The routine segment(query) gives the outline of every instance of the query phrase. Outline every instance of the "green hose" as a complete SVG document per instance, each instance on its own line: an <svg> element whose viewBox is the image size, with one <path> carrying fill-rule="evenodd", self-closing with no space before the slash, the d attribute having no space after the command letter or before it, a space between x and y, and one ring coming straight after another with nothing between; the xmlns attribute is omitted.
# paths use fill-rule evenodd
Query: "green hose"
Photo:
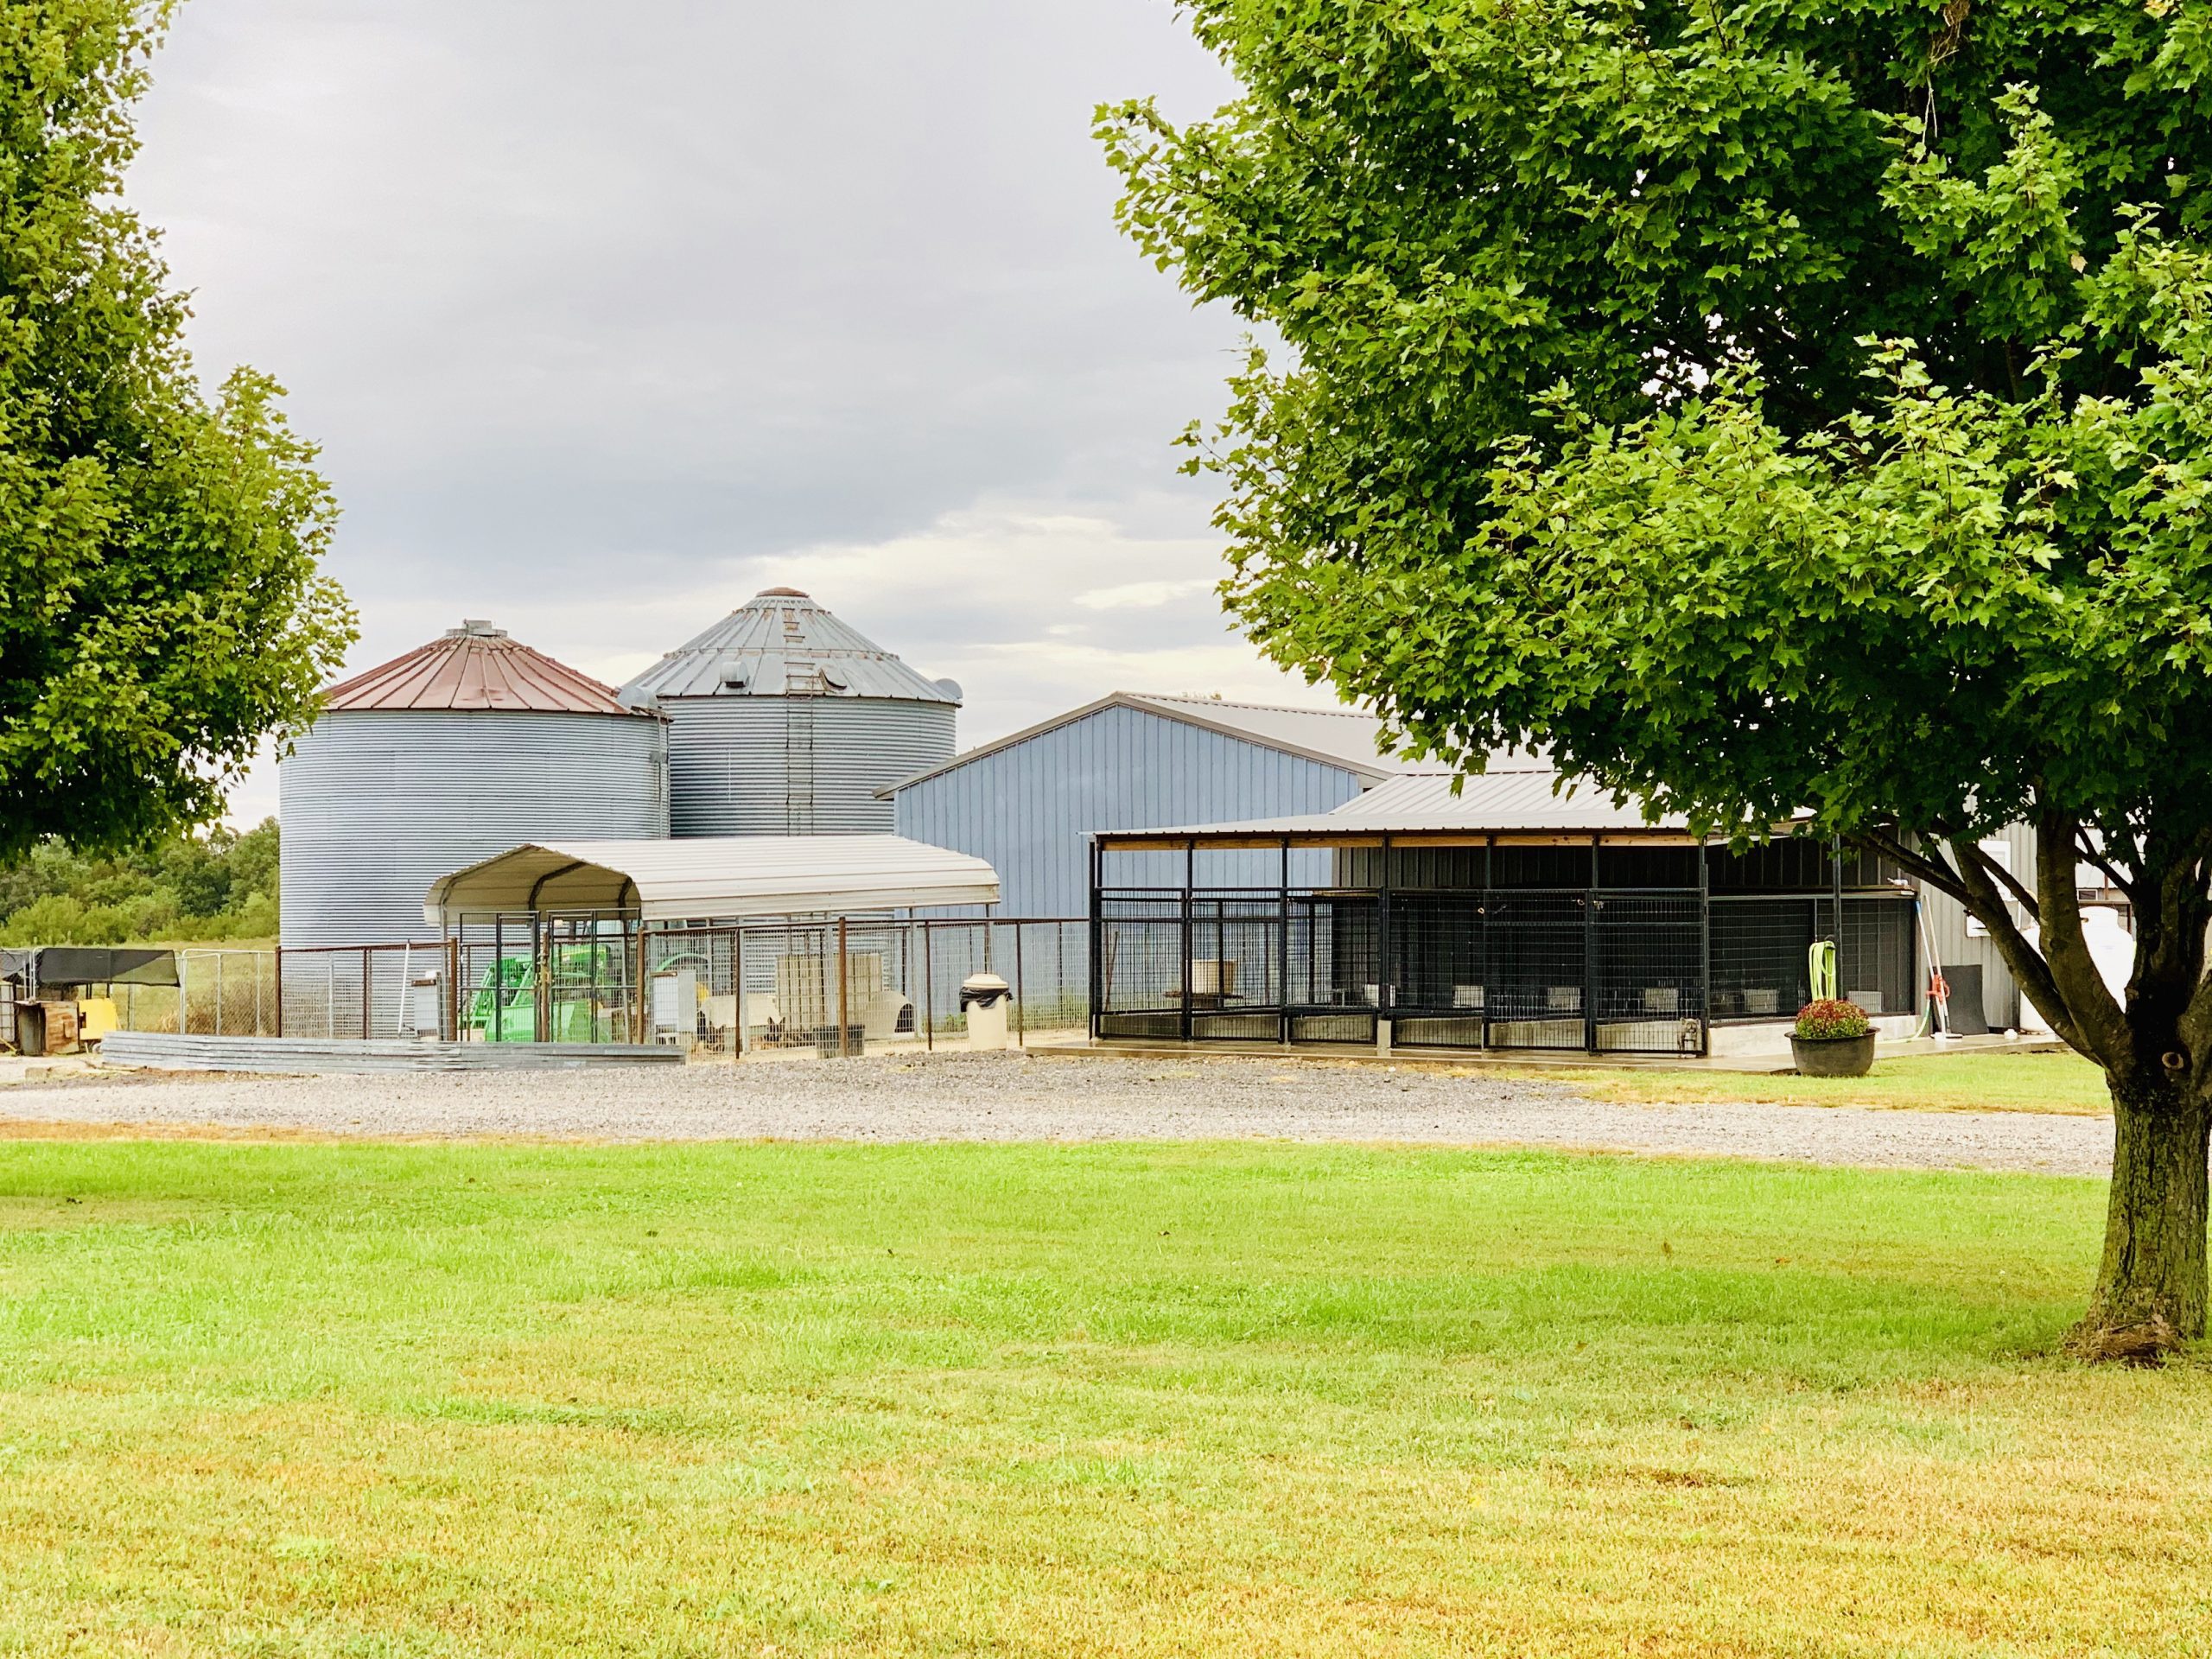
<svg viewBox="0 0 2212 1659"><path fill-rule="evenodd" d="M1808 950L1808 973L1813 1001L1834 1000L1838 994L1836 946L1834 941L1815 942Z"/></svg>

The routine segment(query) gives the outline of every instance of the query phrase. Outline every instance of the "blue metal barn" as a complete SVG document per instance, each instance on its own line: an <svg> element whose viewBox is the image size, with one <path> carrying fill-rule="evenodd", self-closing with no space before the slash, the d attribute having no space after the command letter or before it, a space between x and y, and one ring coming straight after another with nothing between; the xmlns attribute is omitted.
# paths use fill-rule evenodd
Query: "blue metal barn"
<svg viewBox="0 0 2212 1659"><path fill-rule="evenodd" d="M987 859L1001 874L1003 914L1027 918L1084 918L1089 905L1089 836L1176 824L1328 812L1399 772L1402 764L1378 751L1379 722L1360 711L1281 708L1205 698L1117 693L959 756L882 791L894 804L897 835Z"/></svg>

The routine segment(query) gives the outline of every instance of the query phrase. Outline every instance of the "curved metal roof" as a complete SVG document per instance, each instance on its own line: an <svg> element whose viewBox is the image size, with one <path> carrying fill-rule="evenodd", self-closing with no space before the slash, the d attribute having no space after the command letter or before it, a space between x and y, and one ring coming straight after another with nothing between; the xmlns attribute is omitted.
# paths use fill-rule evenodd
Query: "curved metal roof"
<svg viewBox="0 0 2212 1659"><path fill-rule="evenodd" d="M537 910L636 909L645 920L722 919L992 904L1001 897L997 874L983 860L887 834L833 836L744 836L630 841L554 841L526 843L440 878L425 894L425 920L442 925L470 914Z"/></svg>
<svg viewBox="0 0 2212 1659"><path fill-rule="evenodd" d="M323 713L371 710L458 710L600 714L635 716L646 711L624 704L615 690L517 641L485 621L471 620L413 651L329 688L323 696Z"/></svg>
<svg viewBox="0 0 2212 1659"><path fill-rule="evenodd" d="M891 699L959 705L961 696L950 682L931 681L839 620L813 599L792 588L771 588L760 594L626 684L619 694L626 703L643 705L660 697L780 696L792 696Z"/></svg>

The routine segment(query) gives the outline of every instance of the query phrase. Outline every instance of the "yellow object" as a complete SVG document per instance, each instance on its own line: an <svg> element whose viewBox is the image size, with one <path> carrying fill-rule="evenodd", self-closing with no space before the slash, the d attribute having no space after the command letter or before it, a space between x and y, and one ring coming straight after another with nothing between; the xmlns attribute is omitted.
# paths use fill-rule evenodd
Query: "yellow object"
<svg viewBox="0 0 2212 1659"><path fill-rule="evenodd" d="M80 1042L98 1041L106 1034L119 1028L120 1021L116 1004L111 997L86 998L78 1003L79 1022L79 1039Z"/></svg>

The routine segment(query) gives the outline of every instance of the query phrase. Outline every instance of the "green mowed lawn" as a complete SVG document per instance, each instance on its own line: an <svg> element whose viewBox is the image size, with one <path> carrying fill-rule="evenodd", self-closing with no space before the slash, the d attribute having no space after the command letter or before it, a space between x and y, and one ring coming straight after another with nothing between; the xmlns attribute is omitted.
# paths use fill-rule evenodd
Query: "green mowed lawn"
<svg viewBox="0 0 2212 1659"><path fill-rule="evenodd" d="M0 1653L302 1656L818 1654L2196 1654L2212 1647L2212 1370L2082 1370L2051 1355L2087 1285L2102 1202L2097 1182L1555 1156L1268 1147L411 1147L0 1141Z"/></svg>

